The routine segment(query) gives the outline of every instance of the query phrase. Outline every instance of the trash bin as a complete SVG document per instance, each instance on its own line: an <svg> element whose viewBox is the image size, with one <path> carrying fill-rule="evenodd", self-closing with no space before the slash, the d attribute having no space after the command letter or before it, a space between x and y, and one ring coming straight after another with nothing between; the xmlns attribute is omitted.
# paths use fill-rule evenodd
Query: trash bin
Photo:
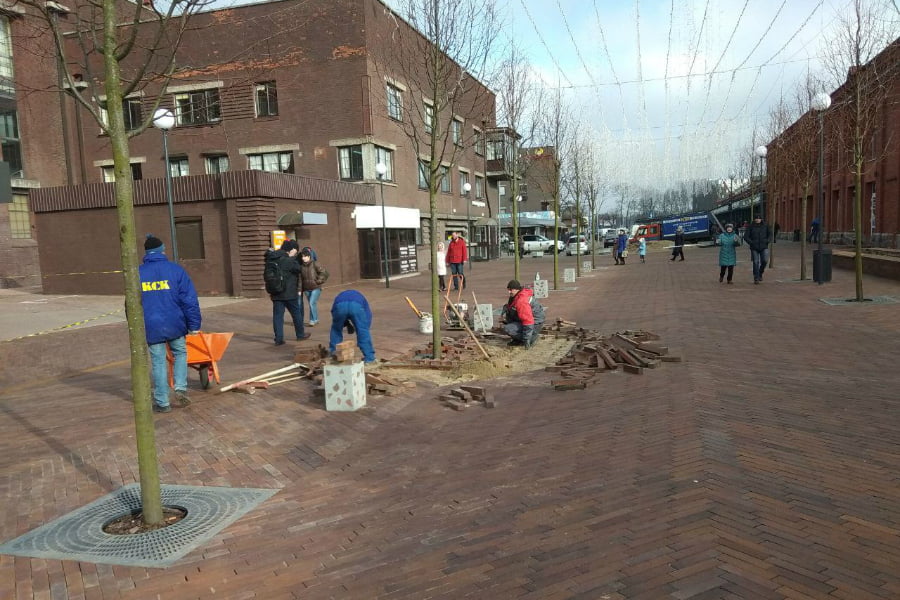
<svg viewBox="0 0 900 600"><path fill-rule="evenodd" d="M800 229L795 229L793 232L793 241L795 242L799 242L800 240Z"/></svg>
<svg viewBox="0 0 900 600"><path fill-rule="evenodd" d="M832 250L829 248L822 248L821 253L817 248L813 253L813 280L819 283L830 282L832 278Z"/></svg>

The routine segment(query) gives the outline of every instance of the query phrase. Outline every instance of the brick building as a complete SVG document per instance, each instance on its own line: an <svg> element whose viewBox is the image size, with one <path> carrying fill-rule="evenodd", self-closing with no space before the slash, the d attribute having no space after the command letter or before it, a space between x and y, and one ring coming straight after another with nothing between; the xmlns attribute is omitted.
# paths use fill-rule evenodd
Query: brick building
<svg viewBox="0 0 900 600"><path fill-rule="evenodd" d="M174 214L179 248L192 249L181 257L192 276L210 284L201 292L249 295L262 292L261 280L246 262L270 245L269 231L279 229L316 248L335 282L382 276L380 194L383 190L392 276L419 271L428 265L427 231L423 227L430 215L428 196L421 183L419 160L399 125L419 114L410 107L423 101L407 91L413 88L385 64L376 65L371 51L397 27L413 30L378 0L282 0L196 14L175 58L180 71L163 92L149 84L123 100L126 125L137 127L156 103L175 114L176 125L168 134L169 166L174 182ZM86 109L57 86L53 58L26 50L40 29L35 19L21 16L7 20L22 39L13 46L23 169L31 187L39 187L30 211L31 247L38 247L45 290L117 293L102 279L74 276L63 285L64 274L106 270L117 258L117 232L107 215L114 177L110 143ZM497 175L486 175L484 129L494 123L494 95L481 85L482 99L468 114L438 115L460 129L462 139L480 139L460 149L453 164L448 164L436 212L443 229L465 229L468 224L486 246L496 241L489 231L497 210ZM135 204L138 230L169 238L164 178L166 168L160 131L150 128L130 139L132 175L137 182ZM102 82L80 73L79 89L103 117L106 108ZM104 250L73 257L70 232L75 224L82 240L103 240ZM13 270L14 254L0 250L0 276ZM462 190L463 181L471 181L475 199L485 205L474 211ZM37 81L26 61L43 60L43 81ZM231 172L267 171L267 177L232 178ZM67 49L73 64L80 51L73 37ZM381 186L374 167L379 162L388 167ZM237 256L228 249L237 244L250 256ZM245 212L254 202L266 207ZM7 244L0 223L0 243ZM95 65L86 72L103 72ZM231 256L219 263L214 256Z"/></svg>
<svg viewBox="0 0 900 600"><path fill-rule="evenodd" d="M883 91L873 96L879 99L873 108L872 133L865 141L866 157L862 183L862 228L864 244L887 247L900 247L900 115L900 38L859 70L878 73L877 84ZM854 239L854 222L853 209L856 182L850 168L847 125L851 99L847 82L831 93L832 105L823 115L824 167L823 171L824 209L823 233L825 242L850 245ZM793 135L819 116L811 110L769 144L767 158L767 197L774 200L775 220L779 225L782 236L788 236L796 229L806 233L817 213L817 173L813 171L813 182L799 181L788 165L788 155L810 154L810 148L796 148L797 138L816 145L817 136ZM807 183L809 191L807 198L807 223L801 222L802 197ZM811 155L817 158L819 150L813 149Z"/></svg>

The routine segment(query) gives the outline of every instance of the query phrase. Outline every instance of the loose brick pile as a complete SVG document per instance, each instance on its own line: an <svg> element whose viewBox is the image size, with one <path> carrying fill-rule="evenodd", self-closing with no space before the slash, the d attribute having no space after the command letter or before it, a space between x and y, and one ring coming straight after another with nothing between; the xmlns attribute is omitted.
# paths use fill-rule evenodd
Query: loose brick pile
<svg viewBox="0 0 900 600"><path fill-rule="evenodd" d="M437 399L450 408L457 411L462 411L471 405L477 404L487 408L496 408L496 402L491 394L482 387L465 385L451 389L446 393L439 396Z"/></svg>
<svg viewBox="0 0 900 600"><path fill-rule="evenodd" d="M559 378L551 379L551 385L557 390L583 389L598 382L598 376L606 371L621 369L627 373L642 374L645 368L657 368L661 362L681 362L681 356L670 353L669 348L659 343L660 337L650 332L639 330L628 330L605 336L595 331L578 327L578 324L558 318L554 324L546 328L544 332L576 341L570 352L553 366L545 367L546 371L559 374Z"/></svg>

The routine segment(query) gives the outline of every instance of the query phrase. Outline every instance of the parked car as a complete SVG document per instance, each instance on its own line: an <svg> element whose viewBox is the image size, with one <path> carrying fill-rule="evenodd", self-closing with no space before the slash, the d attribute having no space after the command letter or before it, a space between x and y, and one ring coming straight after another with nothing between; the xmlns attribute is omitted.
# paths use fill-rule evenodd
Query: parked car
<svg viewBox="0 0 900 600"><path fill-rule="evenodd" d="M603 237L603 244L604 248L615 246L617 240L618 234L618 230L614 229L610 229Z"/></svg>
<svg viewBox="0 0 900 600"><path fill-rule="evenodd" d="M526 254L537 251L544 252L551 252L553 247L554 241L541 235L533 234L522 235L522 240L520 244L520 254ZM557 244L557 248L561 251L565 249L564 243L560 240Z"/></svg>
<svg viewBox="0 0 900 600"><path fill-rule="evenodd" d="M565 251L567 256L587 254L591 251L588 243L584 236L578 236L577 238L574 236L570 238Z"/></svg>

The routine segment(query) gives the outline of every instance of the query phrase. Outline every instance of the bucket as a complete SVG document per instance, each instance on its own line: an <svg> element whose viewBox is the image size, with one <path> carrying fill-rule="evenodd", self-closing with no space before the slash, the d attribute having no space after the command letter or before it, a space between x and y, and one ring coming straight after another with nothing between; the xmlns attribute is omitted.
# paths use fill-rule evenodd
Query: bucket
<svg viewBox="0 0 900 600"><path fill-rule="evenodd" d="M419 332L425 334L429 334L433 333L433 319L431 313L423 313L419 320Z"/></svg>

